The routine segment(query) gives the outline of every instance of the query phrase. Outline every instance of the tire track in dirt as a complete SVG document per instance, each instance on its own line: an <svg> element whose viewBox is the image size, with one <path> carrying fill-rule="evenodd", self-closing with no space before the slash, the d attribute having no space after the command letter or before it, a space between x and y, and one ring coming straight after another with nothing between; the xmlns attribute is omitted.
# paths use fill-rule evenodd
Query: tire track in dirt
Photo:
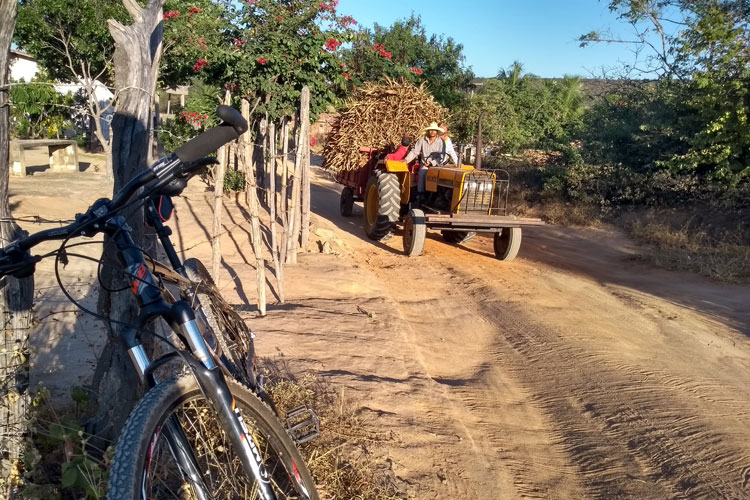
<svg viewBox="0 0 750 500"><path fill-rule="evenodd" d="M745 498L749 496L747 473L750 451L747 446L750 403L750 391L736 383L730 388L714 379L700 381L682 378L666 371L648 370L621 363L611 357L575 346L566 340L567 333L539 325L521 307L498 298L498 287L484 284L469 292L485 320L498 322L498 343L490 356L505 364L508 372L533 392L533 399L553 420L557 440L580 470L590 496L596 498ZM465 282L477 275L453 269L449 272Z"/></svg>
<svg viewBox="0 0 750 500"><path fill-rule="evenodd" d="M447 417L461 422L468 435L472 436L475 453L487 464L487 470L473 479L481 494L475 498L580 498L586 495L577 478L579 471L568 460L562 447L554 443L555 436L550 432L551 424L528 392L506 373L503 360L486 354L493 352L497 331L492 319L481 315L473 298L463 293L462 288L476 286L477 279L470 276L451 276L431 266L414 267L413 262L368 252L366 262L391 292L400 314L410 331L405 339L420 355L420 363L440 392L460 410L452 411L450 407L435 408L432 413L435 419L443 421ZM530 473L526 473L529 463L537 464ZM415 301L413 290L420 290Z"/></svg>
<svg viewBox="0 0 750 500"><path fill-rule="evenodd" d="M493 491L487 498L750 498L750 341L739 332L747 331L749 317L738 298L749 289L708 284L684 274L672 274L629 262L621 238L608 243L609 234L554 230L524 244L536 261L520 259L508 265L491 258L491 241L480 238L460 249L428 237L422 257L407 260L401 253L399 236L380 248L358 238L358 223L349 221L339 226L355 237L344 236L398 305L399 315L411 328L406 340L420 355L419 364L452 403L454 415L438 407L433 410L435 418L459 418L472 431L481 453L490 465L488 481L473 484L481 491Z"/></svg>
<svg viewBox="0 0 750 500"><path fill-rule="evenodd" d="M693 378L625 363L610 352L593 350L568 339L568 333L536 322L519 304L506 302L486 271L479 277L471 269L437 265L438 261L421 262L414 287L429 283L438 299L411 302L394 293L405 320L416 330L413 341L422 352L430 351L431 340L420 340L420 335L429 335L430 326L445 320L444 310L461 311L453 317L460 326L468 316L491 336L468 376L441 376L443 362L423 363L433 380L449 387L451 396L460 398L476 418L475 424L481 431L482 453L494 455L493 470L500 468L510 473L515 493L507 496L539 498L746 498L750 493L747 479L750 451L747 446L750 405L750 392L740 386L726 387L726 380L706 378L702 372ZM393 291L409 272L410 261L406 265L380 262L372 256L367 262ZM529 447L522 436L514 435L510 421L522 421L529 427L519 432L535 432L537 440L548 446ZM502 422L497 416L516 404L524 406L527 414ZM533 420L539 427L528 425Z"/></svg>

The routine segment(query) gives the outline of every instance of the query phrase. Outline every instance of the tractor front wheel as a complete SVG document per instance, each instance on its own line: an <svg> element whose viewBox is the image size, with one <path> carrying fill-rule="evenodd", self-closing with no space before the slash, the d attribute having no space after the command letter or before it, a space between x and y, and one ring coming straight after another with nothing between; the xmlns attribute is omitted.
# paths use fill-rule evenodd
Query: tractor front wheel
<svg viewBox="0 0 750 500"><path fill-rule="evenodd" d="M425 216L423 211L418 209L411 209L407 215L404 222L403 237L403 244L404 250L407 256L412 257L420 255L423 249L426 236Z"/></svg>
<svg viewBox="0 0 750 500"><path fill-rule="evenodd" d="M399 180L396 174L375 169L369 177L364 196L364 220L365 232L370 239L381 241L388 239L392 234L399 216L400 204L401 197Z"/></svg>
<svg viewBox="0 0 750 500"><path fill-rule="evenodd" d="M494 250L496 258L503 261L508 262L512 261L517 255L520 248L522 237L522 230L518 227L513 228L503 228L501 232L494 234Z"/></svg>

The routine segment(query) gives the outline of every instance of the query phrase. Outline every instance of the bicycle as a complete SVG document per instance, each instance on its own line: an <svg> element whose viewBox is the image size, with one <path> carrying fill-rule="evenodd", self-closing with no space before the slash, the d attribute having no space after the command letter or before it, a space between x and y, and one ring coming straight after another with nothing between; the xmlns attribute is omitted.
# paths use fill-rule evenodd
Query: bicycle
<svg viewBox="0 0 750 500"><path fill-rule="evenodd" d="M312 477L295 444L313 433L305 416L287 432L262 388L262 380L255 375L252 333L220 297L203 265L193 259L181 264L168 235L172 232L154 216L154 198L180 194L190 179L213 160L205 156L247 131L247 123L235 109L221 105L216 112L224 123L199 135L131 180L112 199L100 198L83 214L78 214L73 223L18 239L0 251L0 276L26 277L34 273L36 263L45 257L68 258L64 248L69 239L105 233L114 245L141 311L134 325L124 325L120 337L141 380L150 388L130 415L117 442L109 482L108 499L160 499L165 498L222 499L319 499ZM153 222L173 269L145 259L143 251L135 245L124 217L116 213L137 203L145 203L147 217ZM173 349L151 361L140 339L145 332L162 339ZM182 348L144 327L154 318L163 318L182 344ZM57 252L34 257L29 250L43 241L64 240ZM180 361L183 373L158 381L154 373ZM165 285L167 281L179 289L179 300Z"/></svg>

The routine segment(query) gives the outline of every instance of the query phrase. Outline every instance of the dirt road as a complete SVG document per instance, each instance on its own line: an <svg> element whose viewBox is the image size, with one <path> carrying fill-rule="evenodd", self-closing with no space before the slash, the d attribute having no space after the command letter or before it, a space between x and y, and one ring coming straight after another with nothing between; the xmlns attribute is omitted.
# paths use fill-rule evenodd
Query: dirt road
<svg viewBox="0 0 750 500"><path fill-rule="evenodd" d="M316 213L341 234L364 281L376 277L386 305L395 308L382 324L381 335L393 351L392 370L378 363L377 374L386 372L395 392L383 397L372 424L399 432L404 448L392 452L416 492L437 498L750 498L750 287L722 285L688 274L663 271L633 261L634 248L620 233L549 227L526 232L519 259L508 265L493 259L491 239L481 237L461 248L449 246L432 234L420 258L408 259L401 254L400 236L382 245L363 240L360 207L349 220L338 215L338 187L322 179L313 194ZM370 385L366 365L335 375ZM359 359L367 359L367 349L362 345Z"/></svg>
<svg viewBox="0 0 750 500"><path fill-rule="evenodd" d="M481 237L460 248L447 245L433 234L420 258L403 257L398 236L383 246L364 239L359 206L348 220L338 214L339 188L320 173L312 196L321 242L332 242L341 255L312 252L300 255L300 264L286 271L286 304L273 304L274 280L269 276L269 315L257 319L254 304L254 275L245 210L229 199L225 207L221 288L257 333L256 345L259 356L286 363L295 374L311 372L325 377L355 411L368 438L367 452L379 457L404 491L419 499L750 498L750 287L717 284L692 275L663 271L633 261L636 248L618 233L550 227L526 231L519 259L507 265L492 258L491 241ZM43 320L31 338L35 348L33 379L49 384L64 399L71 384L86 382L102 340L101 326L73 311L55 288L50 268L40 268L37 278L37 315ZM66 218L110 189L100 174L12 179L14 213ZM211 194L196 180L177 204L177 218L171 222L183 255L210 261ZM70 269L70 283L94 282L95 268ZM95 298L85 286L79 294L92 304Z"/></svg>

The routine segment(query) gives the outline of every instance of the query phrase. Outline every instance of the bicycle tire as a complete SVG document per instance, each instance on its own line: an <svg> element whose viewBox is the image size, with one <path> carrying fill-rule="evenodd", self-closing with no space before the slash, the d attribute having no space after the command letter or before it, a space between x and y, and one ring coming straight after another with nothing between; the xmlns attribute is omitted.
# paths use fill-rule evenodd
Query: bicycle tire
<svg viewBox="0 0 750 500"><path fill-rule="evenodd" d="M210 274L200 260L195 258L190 258L185 260L183 264L187 277L198 287L193 290L198 303L193 305L193 310L200 308L213 332L220 349L225 365L234 378L251 388L255 388L256 380L254 369L254 345L251 333L244 321L228 303L223 299Z"/></svg>
<svg viewBox="0 0 750 500"><path fill-rule="evenodd" d="M107 498L112 500L185 498L184 493L191 488L180 472L161 429L169 417L175 416L180 422L194 454L205 484L214 500L244 499L253 500L260 497L252 477L246 476L239 460L233 453L227 436L220 430L213 412L192 375L184 375L157 385L147 393L130 416L118 441L111 470ZM243 420L260 451L278 500L304 499L319 500L314 481L304 460L276 417L254 394L236 381L226 380Z"/></svg>

